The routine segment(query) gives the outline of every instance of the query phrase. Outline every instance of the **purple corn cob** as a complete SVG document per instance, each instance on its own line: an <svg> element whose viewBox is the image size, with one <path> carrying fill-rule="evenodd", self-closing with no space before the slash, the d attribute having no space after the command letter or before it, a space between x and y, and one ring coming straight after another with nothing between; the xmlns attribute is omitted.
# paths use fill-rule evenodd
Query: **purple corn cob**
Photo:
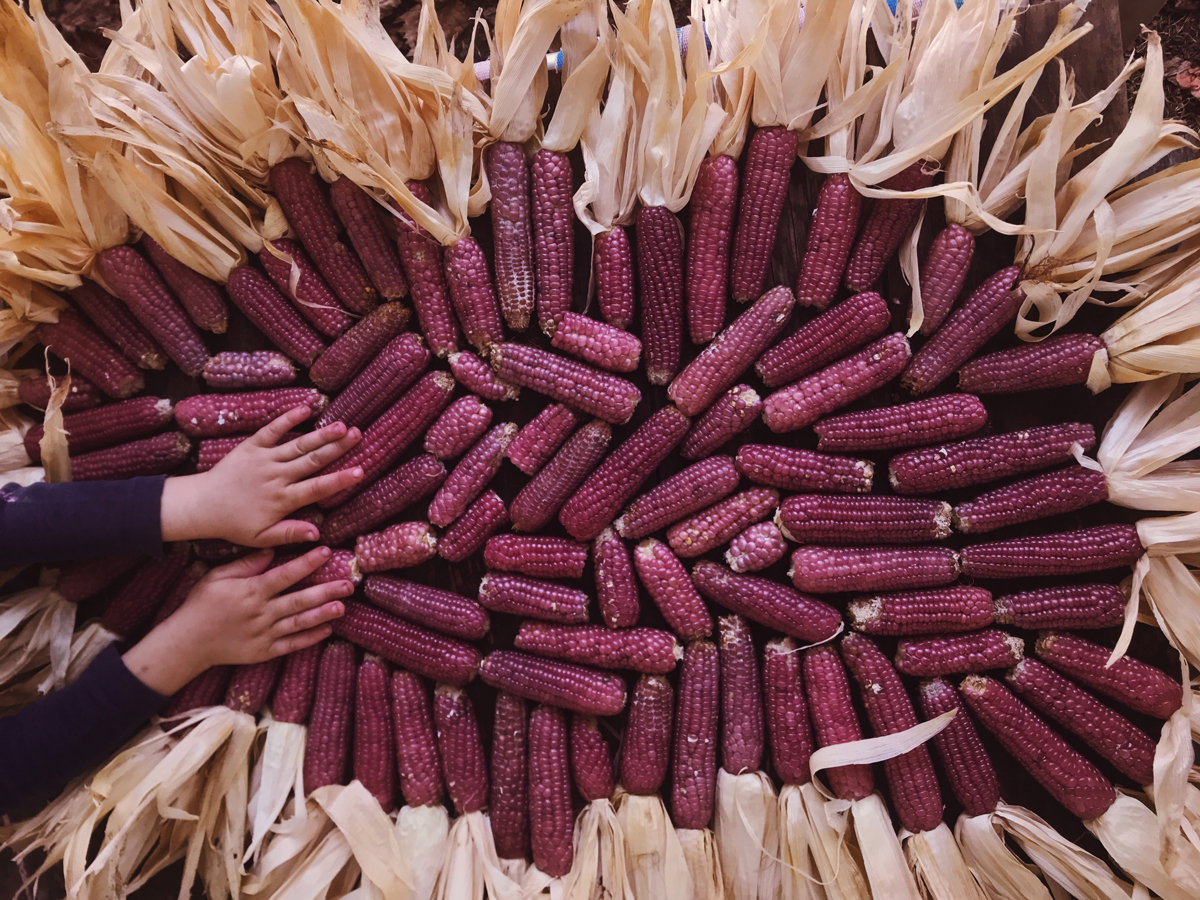
<svg viewBox="0 0 1200 900"><path fill-rule="evenodd" d="M860 216L862 198L845 173L827 175L819 191L808 231L806 251L802 260L796 288L797 304L825 310L832 304L843 277Z"/></svg>
<svg viewBox="0 0 1200 900"><path fill-rule="evenodd" d="M504 327L498 300L486 257L478 243L472 237L463 237L444 250L443 259L447 286L453 308L467 340L481 353L485 353L491 346L504 340Z"/></svg>
<svg viewBox="0 0 1200 900"><path fill-rule="evenodd" d="M800 652L796 643L790 636L769 641L764 648L762 677L766 727L772 763L776 773L785 784L806 784L810 779L809 760L814 749L814 740L802 681Z"/></svg>
<svg viewBox="0 0 1200 900"><path fill-rule="evenodd" d="M357 674L354 721L353 777L362 784L376 800L385 813L391 813L395 804L397 762L392 704L390 694L390 669L386 662L368 653L359 665Z"/></svg>
<svg viewBox="0 0 1200 900"><path fill-rule="evenodd" d="M489 365L479 357L469 351L450 352L449 363L453 376L469 390L488 400L496 402L517 399L521 388L498 377Z"/></svg>
<svg viewBox="0 0 1200 900"><path fill-rule="evenodd" d="M721 674L717 648L710 641L700 640L687 645L681 668L676 706L672 760L671 815L677 829L702 829L708 826L714 810L717 761L718 724L720 709Z"/></svg>
<svg viewBox="0 0 1200 900"><path fill-rule="evenodd" d="M999 623L1029 630L1050 629L1068 629L1085 630L1112 627L1123 623L1126 598L1124 591L1116 585L1104 584L1085 584L1039 589L994 598L994 619Z"/></svg>
<svg viewBox="0 0 1200 900"><path fill-rule="evenodd" d="M1135 527L1127 525L1107 525L1073 531L969 545L961 552L961 566L963 574L981 578L1011 578L1050 575L1076 574L1134 565L1144 552Z"/></svg>
<svg viewBox="0 0 1200 900"><path fill-rule="evenodd" d="M319 664L314 701L309 718L303 769L303 783L308 792L330 784L347 784L353 735L357 670L355 647L344 641L335 640L325 643Z"/></svg>
<svg viewBox="0 0 1200 900"><path fill-rule="evenodd" d="M66 602L77 603L96 595L138 565L139 557L132 555L102 557L73 564L60 573L53 588Z"/></svg>
<svg viewBox="0 0 1200 900"><path fill-rule="evenodd" d="M642 336L644 345L647 379L654 385L667 385L679 370L684 316L683 299L683 252L681 226L673 213L664 206L642 207L636 217L639 290L642 300Z"/></svg>
<svg viewBox="0 0 1200 900"><path fill-rule="evenodd" d="M751 620L806 642L825 641L841 629L841 616L832 606L767 578L734 574L724 567L708 561L700 561L693 566L691 579L704 597L719 605Z"/></svg>
<svg viewBox="0 0 1200 900"><path fill-rule="evenodd" d="M433 726L430 693L422 679L408 671L392 671L391 688L400 788L407 805L414 807L440 804L444 791L439 753Z"/></svg>
<svg viewBox="0 0 1200 900"><path fill-rule="evenodd" d="M668 771L672 741L674 691L669 681L662 676L642 675L638 680L633 691L620 759L620 779L623 787L633 795L651 795L659 792Z"/></svg>
<svg viewBox="0 0 1200 900"><path fill-rule="evenodd" d="M468 395L455 401L443 412L426 433L424 445L426 452L442 460L454 459L461 455L483 435L491 423L493 415L491 410L476 395Z"/></svg>
<svg viewBox="0 0 1200 900"><path fill-rule="evenodd" d="M216 354L209 360L201 374L206 384L211 388L219 390L231 390L266 389L285 386L293 382L297 375L295 366L287 356L276 351L264 350L260 351L227 351Z"/></svg>
<svg viewBox="0 0 1200 900"><path fill-rule="evenodd" d="M63 413L77 412L97 407L104 402L104 395L98 387L79 374L73 374L67 397L62 406ZM48 405L51 394L48 382L40 372L38 375L22 378L18 385L18 394L20 401L41 411Z"/></svg>
<svg viewBox="0 0 1200 900"><path fill-rule="evenodd" d="M382 531L358 536L354 555L362 572L368 573L415 566L436 556L437 538L430 525L425 522L404 522L389 527Z"/></svg>
<svg viewBox="0 0 1200 900"><path fill-rule="evenodd" d="M933 587L952 583L960 572L958 553L943 547L840 547L802 546L793 551L789 575L797 589L819 593L850 591L889 591Z"/></svg>
<svg viewBox="0 0 1200 900"><path fill-rule="evenodd" d="M397 210L398 235L397 246L421 330L434 354L442 358L459 349L462 336L451 303L445 278L442 246L404 212ZM432 205L434 199L424 182L410 181L406 185L416 198L427 205Z"/></svg>
<svg viewBox="0 0 1200 900"><path fill-rule="evenodd" d="M525 699L501 691L496 698L491 761L491 803L490 818L497 854L502 859L524 859L529 851L528 714Z"/></svg>
<svg viewBox="0 0 1200 900"><path fill-rule="evenodd" d="M745 444L739 448L735 461L739 472L753 482L787 491L846 493L868 493L872 487L874 467L870 461L821 454L806 450L775 445Z"/></svg>
<svg viewBox="0 0 1200 900"><path fill-rule="evenodd" d="M736 573L756 572L766 568L781 560L787 550L787 545L778 528L771 522L762 522L750 526L732 539L724 558L728 566Z"/></svg>
<svg viewBox="0 0 1200 900"><path fill-rule="evenodd" d="M901 640L896 650L896 667L905 674L926 677L1007 668L1019 662L1024 656L1024 643L1022 639L995 629L986 629L963 634L953 634Z"/></svg>
<svg viewBox="0 0 1200 900"><path fill-rule="evenodd" d="M977 397L969 394L948 394L910 403L843 414L821 419L812 425L819 438L818 449L822 451L845 452L869 450L874 451L927 445L963 437L978 431L987 423L987 411Z"/></svg>
<svg viewBox="0 0 1200 900"><path fill-rule="evenodd" d="M161 430L173 421L173 408L169 400L148 396L143 396L64 416L62 424L67 434L68 452L73 455L115 445L151 435ZM44 435L44 426L38 423L24 434L24 447L32 462L40 462L40 443Z"/></svg>
<svg viewBox="0 0 1200 900"><path fill-rule="evenodd" d="M526 345L506 343L493 348L491 360L498 376L506 381L529 389L614 424L623 424L629 421L641 396L640 391L630 382L561 356Z"/></svg>
<svg viewBox="0 0 1200 900"><path fill-rule="evenodd" d="M158 609L163 605L184 576L189 557L188 552L173 552L159 559L153 559L142 564L103 612L101 624L107 631L125 640L130 640L140 635ZM78 596L84 592L80 591L67 599L77 602L87 597ZM69 576L69 570L60 577L60 583ZM187 577L189 591L195 581Z"/></svg>
<svg viewBox="0 0 1200 900"><path fill-rule="evenodd" d="M805 544L906 544L942 540L950 534L951 505L941 501L881 496L847 496L804 494L789 497L782 503L776 516L776 523L787 540Z"/></svg>
<svg viewBox="0 0 1200 900"><path fill-rule="evenodd" d="M460 461L451 472L431 502L429 508L429 520L440 527L447 526L464 513L467 507L490 483L502 464L506 449L518 430L514 423L505 423L491 429Z"/></svg>
<svg viewBox="0 0 1200 900"><path fill-rule="evenodd" d="M234 670L226 691L225 705L233 710L256 716L266 703L275 687L283 661L282 656L255 664L239 665Z"/></svg>
<svg viewBox="0 0 1200 900"><path fill-rule="evenodd" d="M968 816L986 815L994 811L1000 802L1000 788L995 768L957 691L946 679L939 678L921 683L919 697L923 717L928 721L952 709L957 710L957 714L941 732L932 739L953 791Z"/></svg>
<svg viewBox="0 0 1200 900"><path fill-rule="evenodd" d="M953 516L956 529L965 533L982 533L1006 526L1075 511L1107 499L1107 480L1104 473L1078 466L1063 469L1030 478L987 493L955 507Z"/></svg>
<svg viewBox="0 0 1200 900"><path fill-rule="evenodd" d="M612 755L595 717L576 713L572 715L571 730L571 767L577 789L584 800L590 803L611 798L615 789Z"/></svg>
<svg viewBox="0 0 1200 900"><path fill-rule="evenodd" d="M975 241L971 233L957 223L949 223L935 238L919 269L919 279L924 318L918 332L924 336L929 336L937 330L949 314L963 287L974 253Z"/></svg>
<svg viewBox="0 0 1200 900"><path fill-rule="evenodd" d="M539 705L531 714L529 724L529 761L531 853L535 867L550 877L564 877L571 869L573 857L573 814L569 752L568 721L561 710L549 705Z"/></svg>
<svg viewBox="0 0 1200 900"><path fill-rule="evenodd" d="M558 515L564 504L595 468L607 450L611 437L611 426L601 420L593 420L569 438L553 457L518 494L512 503L510 514L515 528L521 531L534 532L542 529Z"/></svg>
<svg viewBox="0 0 1200 900"><path fill-rule="evenodd" d="M523 616L563 624L578 624L587 622L590 600L586 592L553 582L516 575L499 573L487 573L481 580L478 591L478 598L483 607L491 611Z"/></svg>
<svg viewBox="0 0 1200 900"><path fill-rule="evenodd" d="M280 675L271 700L271 713L278 721L293 724L304 724L308 721L314 700L320 658L324 651L324 641L302 650L287 654L283 659Z"/></svg>
<svg viewBox="0 0 1200 900"><path fill-rule="evenodd" d="M760 416L763 405L758 393L746 384L739 384L731 388L715 401L693 425L680 448L680 455L687 459L701 459L711 454L751 426Z"/></svg>
<svg viewBox="0 0 1200 900"><path fill-rule="evenodd" d="M673 670L682 655L682 647L674 635L669 632L648 628L633 628L616 630L597 625L565 626L528 621L523 623L514 641L514 647L533 654L604 669L625 670L651 674L664 674Z"/></svg>
<svg viewBox="0 0 1200 900"><path fill-rule="evenodd" d="M700 556L727 542L748 526L769 517L778 506L779 501L778 492L773 489L755 487L734 495L689 518L672 525L667 531L668 542L673 550L681 556L688 557Z"/></svg>
<svg viewBox="0 0 1200 900"><path fill-rule="evenodd" d="M757 128L746 147L729 289L734 299L739 302L756 299L761 295L775 243L779 220L787 194L791 170L797 155L798 135L783 126Z"/></svg>
<svg viewBox="0 0 1200 900"><path fill-rule="evenodd" d="M71 369L110 397L124 399L143 390L146 385L141 372L80 317L72 312L62 310L56 323L41 323L36 330L36 337L56 356L70 363ZM35 391L35 382L48 387L44 380L27 379L24 397L40 402L31 404L44 408L49 399L48 389L45 400L41 401L41 389Z"/></svg>
<svg viewBox="0 0 1200 900"><path fill-rule="evenodd" d="M581 578L588 558L588 545L554 537L515 535L495 535L488 540L484 552L484 563L490 569L548 579Z"/></svg>
<svg viewBox="0 0 1200 900"><path fill-rule="evenodd" d="M1034 647L1038 658L1083 685L1116 700L1131 709L1161 719L1169 718L1182 704L1181 684L1156 667L1125 655L1109 666L1110 649L1067 633L1050 632L1040 636Z"/></svg>
<svg viewBox="0 0 1200 900"><path fill-rule="evenodd" d="M619 676L556 660L547 660L516 651L493 651L483 661L478 672L485 684L539 702L583 713L603 716L616 715L624 708L626 696L624 682Z"/></svg>
<svg viewBox="0 0 1200 900"><path fill-rule="evenodd" d="M171 431L159 435L71 457L71 473L73 481L116 480L143 475L167 474L186 460L191 450L191 440L183 432Z"/></svg>
<svg viewBox="0 0 1200 900"><path fill-rule="evenodd" d="M641 341L629 332L580 314L567 311L558 320L551 343L553 347L609 372L629 373L637 370L642 350Z"/></svg>
<svg viewBox="0 0 1200 900"><path fill-rule="evenodd" d="M507 455L510 461L525 474L534 476L587 418L567 406L557 403L549 404L522 428L509 446Z"/></svg>
<svg viewBox="0 0 1200 900"><path fill-rule="evenodd" d="M474 599L428 585L393 577L373 575L366 580L365 595L375 605L391 613L442 633L468 640L480 640L488 633L490 623L487 612Z"/></svg>
<svg viewBox="0 0 1200 900"><path fill-rule="evenodd" d="M747 623L740 616L722 616L718 622L719 642L721 729L721 766L729 773L753 772L760 768L764 746L763 695L755 649Z"/></svg>
<svg viewBox="0 0 1200 900"><path fill-rule="evenodd" d="M489 490L479 497L453 525L445 531L438 543L438 555L452 562L461 562L478 552L490 537L509 524L509 517L502 499L493 491Z"/></svg>
<svg viewBox="0 0 1200 900"><path fill-rule="evenodd" d="M520 144L501 140L484 150L485 167L491 191L490 210L494 245L493 256L499 293L500 307L508 327L515 331L525 331L534 312L535 299L531 210L530 165Z"/></svg>
<svg viewBox="0 0 1200 900"><path fill-rule="evenodd" d="M210 668L195 677L174 695L161 714L163 720L174 719L194 710L221 704L234 667L227 665L218 665Z"/></svg>
<svg viewBox="0 0 1200 900"><path fill-rule="evenodd" d="M574 244L573 179L570 162L566 155L542 148L534 155L530 168L537 298L537 313L540 329L552 336L556 324L570 308L573 292Z"/></svg>
<svg viewBox="0 0 1200 900"><path fill-rule="evenodd" d="M991 593L979 587L955 586L947 588L882 594L856 599L847 605L846 611L852 628L870 635L916 635L974 631L991 625L995 619Z"/></svg>
<svg viewBox="0 0 1200 900"><path fill-rule="evenodd" d="M713 627L712 618L683 565L667 546L656 540L648 539L639 544L633 553L634 565L640 581L662 613L669 627L686 642L711 635Z"/></svg>
<svg viewBox="0 0 1200 900"><path fill-rule="evenodd" d="M1069 334L1052 337L1043 342L1026 344L980 357L965 364L958 372L960 389L986 394L1022 392L1085 383L1097 354L1106 349L1104 343L1097 337L1087 334Z"/></svg>
<svg viewBox="0 0 1200 900"><path fill-rule="evenodd" d="M712 340L721 329L724 322L730 248L737 205L739 176L737 161L728 155L707 157L699 166L689 205L689 232L687 241L686 288L689 335L693 344L703 344Z"/></svg>
<svg viewBox="0 0 1200 900"><path fill-rule="evenodd" d="M119 349L132 362L144 369L165 369L167 356L151 335L123 303L92 281L84 279L79 286L70 291L71 298L92 324Z"/></svg>
<svg viewBox="0 0 1200 900"><path fill-rule="evenodd" d="M405 333L391 341L381 352L329 405L317 422L317 428L340 421L351 427L364 428L372 422L407 389L412 385L428 366L431 357L420 336L410 333Z"/></svg>
<svg viewBox="0 0 1200 900"><path fill-rule="evenodd" d="M217 437L240 433L253 433L279 416L299 406L308 406L313 413L320 413L327 405L327 397L310 388L281 388L272 390L230 394L200 394L184 398L175 406L175 418L182 430L194 437Z"/></svg>
<svg viewBox="0 0 1200 900"><path fill-rule="evenodd" d="M916 221L925 203L924 199L876 199L871 206L859 231L847 262L844 283L850 290L865 290L877 280ZM921 159L880 184L880 188L899 191L916 191L930 186L937 171L936 162L928 164Z"/></svg>
<svg viewBox="0 0 1200 900"><path fill-rule="evenodd" d="M853 703L846 669L838 652L833 646L820 646L806 650L802 663L804 685L817 746L823 747L861 740L863 736ZM823 774L835 796L844 800L861 800L870 795L875 787L871 766L865 765L848 765L827 769Z"/></svg>
<svg viewBox="0 0 1200 900"><path fill-rule="evenodd" d="M637 540L674 523L727 497L737 487L739 476L732 458L723 456L709 458L690 466L633 500L613 525L623 538Z"/></svg>
<svg viewBox="0 0 1200 900"><path fill-rule="evenodd" d="M398 466L394 471L377 481L356 498L332 511L320 527L323 540L335 545L365 532L398 515L420 500L431 495L446 477L446 469L438 460L426 453Z"/></svg>
<svg viewBox="0 0 1200 900"><path fill-rule="evenodd" d="M618 225L608 231L595 236L593 244L593 266L598 306L605 321L619 328L628 328L633 318L635 306L633 253L625 227Z"/></svg>
<svg viewBox="0 0 1200 900"><path fill-rule="evenodd" d="M468 683L477 673L481 654L473 645L437 633L391 615L368 604L350 601L346 603L344 615L331 623L335 634L349 640L397 665L429 678L459 685Z"/></svg>
<svg viewBox="0 0 1200 900"><path fill-rule="evenodd" d="M262 272L249 266L241 266L232 271L226 285L230 299L258 330L282 351L303 367L310 367L325 348L322 338L300 315Z"/></svg>
<svg viewBox="0 0 1200 900"><path fill-rule="evenodd" d="M635 625L640 617L640 606L638 586L629 549L612 528L605 528L595 539L592 546L597 600L601 619L609 628L622 628Z"/></svg>
<svg viewBox="0 0 1200 900"><path fill-rule="evenodd" d="M280 292L291 300L297 311L315 328L324 335L335 338L347 330L353 323L353 319L321 276L315 265L297 242L276 239L258 253L258 259L264 270ZM293 265L298 273L295 291L291 286ZM281 255L276 257L271 248Z"/></svg>
<svg viewBox="0 0 1200 900"><path fill-rule="evenodd" d="M465 692L459 688L440 683L434 690L433 713L444 780L455 809L460 816L481 810L487 806L489 795L489 783L485 753L473 704Z"/></svg>
<svg viewBox="0 0 1200 900"><path fill-rule="evenodd" d="M301 589L320 584L343 580L349 581L356 585L362 581L363 575L352 552L345 550L333 550L328 560L317 569L296 583L292 588ZM280 555L279 564L290 560Z"/></svg>
<svg viewBox="0 0 1200 900"><path fill-rule="evenodd" d="M412 314L405 305L394 302L380 305L347 330L325 350L308 373L314 384L328 392L338 392L348 383L393 339L401 334L408 326Z"/></svg>
<svg viewBox="0 0 1200 900"><path fill-rule="evenodd" d="M357 255L361 261L372 284L384 301L393 301L408 295L408 289L396 248L384 225L384 213L372 195L345 176L339 176L329 187L330 201Z"/></svg>
<svg viewBox="0 0 1200 900"><path fill-rule="evenodd" d="M754 365L756 371L767 387L777 387L791 383L845 357L885 333L891 322L891 312L885 299L877 292L864 292L851 297L801 326L797 331L762 354Z"/></svg>

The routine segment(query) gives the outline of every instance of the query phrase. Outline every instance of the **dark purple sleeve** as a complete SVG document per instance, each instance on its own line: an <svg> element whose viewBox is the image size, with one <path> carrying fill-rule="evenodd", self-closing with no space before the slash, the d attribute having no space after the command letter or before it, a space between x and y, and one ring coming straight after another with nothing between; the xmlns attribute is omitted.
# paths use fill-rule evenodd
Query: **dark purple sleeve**
<svg viewBox="0 0 1200 900"><path fill-rule="evenodd" d="M10 484L0 489L0 569L35 563L122 554L162 555L161 520L161 499L165 476L145 476L123 480L52 484L39 483L24 487Z"/></svg>
<svg viewBox="0 0 1200 900"><path fill-rule="evenodd" d="M169 699L144 685L125 665L115 644L103 650L76 682L11 716L0 720L0 813L6 814L54 796L69 782L105 760L137 731Z"/></svg>

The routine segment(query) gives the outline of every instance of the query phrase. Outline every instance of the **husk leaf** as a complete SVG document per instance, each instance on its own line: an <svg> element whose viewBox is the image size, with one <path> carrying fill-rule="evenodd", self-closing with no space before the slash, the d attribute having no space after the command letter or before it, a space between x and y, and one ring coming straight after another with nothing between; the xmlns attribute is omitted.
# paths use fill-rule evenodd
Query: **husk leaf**
<svg viewBox="0 0 1200 900"><path fill-rule="evenodd" d="M618 823L625 838L625 854L629 881L634 897L653 897L665 900L688 900L690 879L687 861L677 833L670 821L661 798L656 795L647 796L628 794L618 787L615 798Z"/></svg>
<svg viewBox="0 0 1200 900"><path fill-rule="evenodd" d="M987 900L985 893L977 882L948 826L943 821L934 830L916 833L902 832L901 836L905 854L923 895L934 900Z"/></svg>
<svg viewBox="0 0 1200 900"><path fill-rule="evenodd" d="M560 32L563 56L562 85L551 117L541 141L542 149L566 154L575 148L592 113L598 108L609 73L613 42L607 15L607 7L603 0L590 0L574 17L563 25Z"/></svg>
<svg viewBox="0 0 1200 900"><path fill-rule="evenodd" d="M483 812L471 812L458 817L451 826L434 894L438 900L481 900L485 895L496 900L519 900L523 895L521 887L504 873L495 849L489 820Z"/></svg>
<svg viewBox="0 0 1200 900"><path fill-rule="evenodd" d="M713 829L724 882L724 895L731 900L772 900L779 895L781 874L779 869L780 843L777 798L769 777L761 772L732 774L721 768L717 772L716 805Z"/></svg>
<svg viewBox="0 0 1200 900"><path fill-rule="evenodd" d="M1160 830L1154 812L1142 802L1119 792L1113 804L1102 816L1084 822L1085 826L1099 839L1108 853L1121 868L1164 900L1186 900L1200 895L1200 850L1186 840L1178 843L1178 857L1168 869L1160 857Z"/></svg>
<svg viewBox="0 0 1200 900"><path fill-rule="evenodd" d="M824 896L831 900L870 900L871 894L850 826L850 805L848 801L824 798L811 781L803 785L785 785L780 793L782 861L781 874L785 897L797 900L819 899Z"/></svg>
<svg viewBox="0 0 1200 900"><path fill-rule="evenodd" d="M1036 874L1036 867L1023 862L1015 856L1004 841L1002 829L993 821L993 815L970 816L963 813L955 824L955 836L964 859L987 896L992 900L1051 900L1051 893Z"/></svg>
<svg viewBox="0 0 1200 900"><path fill-rule="evenodd" d="M445 853L450 829L449 815L442 805L416 807L404 806L398 811L395 824L397 840L413 877L413 900L430 900L433 896L441 863Z"/></svg>
<svg viewBox="0 0 1200 900"><path fill-rule="evenodd" d="M45 482L49 484L68 482L71 480L71 465L61 407L70 394L71 378L69 372L59 380L47 371L47 378L51 387L51 393L44 415L44 433L39 445Z"/></svg>
<svg viewBox="0 0 1200 900"><path fill-rule="evenodd" d="M628 879L624 836L612 803L608 798L589 802L576 820L573 842L574 853L571 871L562 880L562 897L566 900L634 900L634 895Z"/></svg>
<svg viewBox="0 0 1200 900"><path fill-rule="evenodd" d="M676 833L686 861L691 900L723 900L724 896L723 876L720 857L712 829L676 829Z"/></svg>

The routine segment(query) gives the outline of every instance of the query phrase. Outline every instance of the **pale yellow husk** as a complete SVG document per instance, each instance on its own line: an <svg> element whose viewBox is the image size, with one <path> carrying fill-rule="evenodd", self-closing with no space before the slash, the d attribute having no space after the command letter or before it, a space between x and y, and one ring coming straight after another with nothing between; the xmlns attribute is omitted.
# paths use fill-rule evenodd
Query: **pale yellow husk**
<svg viewBox="0 0 1200 900"><path fill-rule="evenodd" d="M247 810L250 839L245 855L249 859L257 859L269 830L279 819L289 797L293 798L294 808L292 817L302 821L307 809L303 784L303 761L308 729L304 725L276 721L268 711L260 723L261 743L255 755L255 761L251 776L249 801Z"/></svg>
<svg viewBox="0 0 1200 900"><path fill-rule="evenodd" d="M811 781L801 785L784 785L780 792L781 870L782 896L790 900L870 900L871 894L850 823L850 802L837 799L827 799Z"/></svg>
<svg viewBox="0 0 1200 900"><path fill-rule="evenodd" d="M760 56L770 33L771 16L758 16L759 4L753 0L692 0L692 20L701 22L710 46L709 51L710 72L701 74L701 80L712 78L712 96L725 112L725 117L708 150L711 156L727 155L735 159L740 157L747 134L754 95L755 75L752 62Z"/></svg>
<svg viewBox="0 0 1200 900"><path fill-rule="evenodd" d="M780 842L777 796L769 777L761 772L732 774L721 768L717 772L716 803L713 831L721 864L725 896L731 900L773 900L781 891Z"/></svg>
<svg viewBox="0 0 1200 900"><path fill-rule="evenodd" d="M51 394L44 415L44 433L39 445L39 452L44 473L44 481L51 484L71 481L71 464L68 449L68 439L63 420L62 406L69 396L72 376L68 373L59 380L48 372L46 376L51 387Z"/></svg>
<svg viewBox="0 0 1200 900"><path fill-rule="evenodd" d="M607 7L603 0L589 0L577 14L563 25L560 31L563 59L560 93L540 143L543 149L566 154L575 148L589 119L600 103L609 72L614 40L608 25Z"/></svg>
<svg viewBox="0 0 1200 900"><path fill-rule="evenodd" d="M901 837L905 854L923 895L934 900L986 900L986 896L966 862L956 840L947 825L943 821L933 830L916 833L902 832Z"/></svg>
<svg viewBox="0 0 1200 900"><path fill-rule="evenodd" d="M58 575L57 570L43 568L38 586L12 594L0 600L0 708L13 709L26 705L38 696L65 684L70 663L76 613L75 604L69 602L53 589ZM38 690L42 683L47 683L46 691Z"/></svg>
<svg viewBox="0 0 1200 900"><path fill-rule="evenodd" d="M471 812L458 817L451 826L434 893L436 900L481 900L485 895L496 900L518 900L524 896L521 885L511 879L503 870L496 852L487 815L481 812Z"/></svg>
<svg viewBox="0 0 1200 900"><path fill-rule="evenodd" d="M571 871L563 878L562 897L567 900L634 900L635 896L629 882L626 863L625 840L612 802L606 798L589 802L576 820L573 842L573 859Z"/></svg>
<svg viewBox="0 0 1200 900"><path fill-rule="evenodd" d="M1200 895L1200 849L1188 841L1178 842L1176 858L1168 864L1160 856L1159 828L1154 811L1138 800L1119 792L1113 805L1102 815L1095 819L1085 821L1085 825L1101 842L1108 853L1123 870L1164 900L1191 900Z"/></svg>
<svg viewBox="0 0 1200 900"><path fill-rule="evenodd" d="M625 839L625 855L629 882L635 898L652 897L667 900L689 900L690 877L688 873L688 863L676 831L671 823L661 798L655 794L648 796L629 794L619 787L614 798L618 822Z"/></svg>
<svg viewBox="0 0 1200 900"><path fill-rule="evenodd" d="M686 883L691 900L724 900L724 883L720 856L712 829L704 829L676 829L676 833L687 867Z"/></svg>
<svg viewBox="0 0 1200 900"><path fill-rule="evenodd" d="M445 853L450 829L449 815L442 805L416 807L404 806L397 812L395 828L398 841L413 877L413 900L429 900L433 897L440 866Z"/></svg>

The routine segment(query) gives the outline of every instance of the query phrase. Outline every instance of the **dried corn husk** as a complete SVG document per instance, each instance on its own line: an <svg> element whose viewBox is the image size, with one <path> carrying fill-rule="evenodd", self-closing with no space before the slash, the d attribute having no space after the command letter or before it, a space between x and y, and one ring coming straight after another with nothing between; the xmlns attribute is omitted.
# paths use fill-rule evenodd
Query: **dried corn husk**
<svg viewBox="0 0 1200 900"><path fill-rule="evenodd" d="M250 792L247 809L250 841L245 853L246 858L257 860L262 850L269 829L277 822L290 795L294 802L292 818L297 825L305 818L307 809L303 784L303 763L307 734L306 726L294 723L281 722L273 718L268 711L260 723L261 746L257 748L250 783Z"/></svg>
<svg viewBox="0 0 1200 900"><path fill-rule="evenodd" d="M563 900L631 900L635 898L627 873L625 839L612 800L600 799L589 803L579 815L576 821L573 843L574 854L571 871L563 878Z"/></svg>
<svg viewBox="0 0 1200 900"><path fill-rule="evenodd" d="M713 831L720 860L724 884L724 895L732 900L771 900L779 895L781 882L779 866L780 842L778 814L779 803L769 777L763 772L731 774L722 768L717 772L716 807Z"/></svg>
<svg viewBox="0 0 1200 900"><path fill-rule="evenodd" d="M618 786L615 797L618 822L625 839L625 855L629 881L634 897L653 897L665 900L687 900L690 896L690 878L687 860L677 832L672 826L661 798L657 795L640 795L628 794Z"/></svg>
<svg viewBox="0 0 1200 900"><path fill-rule="evenodd" d="M413 875L413 900L429 900L433 897L441 862L446 851L450 827L448 813L442 805L416 807L404 806L397 813L395 826L398 842Z"/></svg>
<svg viewBox="0 0 1200 900"><path fill-rule="evenodd" d="M676 834L687 866L686 883L689 896L694 900L722 900L724 893L723 876L720 856L712 829L676 829Z"/></svg>
<svg viewBox="0 0 1200 900"><path fill-rule="evenodd" d="M603 0L591 0L571 19L563 24L560 32L563 60L561 89L551 117L540 142L541 148L560 153L568 153L577 145L592 113L598 108L609 72L613 43L607 20L607 7Z"/></svg>
<svg viewBox="0 0 1200 900"><path fill-rule="evenodd" d="M870 900L871 894L863 872L861 858L849 831L848 802L826 799L810 781L803 785L785 784L779 793L780 861L781 896L787 900L820 900L823 896L833 900Z"/></svg>
<svg viewBox="0 0 1200 900"><path fill-rule="evenodd" d="M965 900L970 897L976 900L986 900L986 895L966 862L954 836L943 821L934 830L912 833L902 830L901 837L906 857L924 896L946 900Z"/></svg>
<svg viewBox="0 0 1200 900"><path fill-rule="evenodd" d="M489 819L485 813L477 811L459 816L451 826L445 846L434 894L436 900L481 900L485 895L496 900L515 900L540 892L540 887L528 891L505 873L495 850Z"/></svg>
<svg viewBox="0 0 1200 900"><path fill-rule="evenodd" d="M67 433L64 427L61 407L70 394L71 378L69 371L60 381L48 372L47 376L51 389L51 393L44 415L44 434L38 446L46 483L56 483L69 482L71 478L71 466L67 443Z"/></svg>

